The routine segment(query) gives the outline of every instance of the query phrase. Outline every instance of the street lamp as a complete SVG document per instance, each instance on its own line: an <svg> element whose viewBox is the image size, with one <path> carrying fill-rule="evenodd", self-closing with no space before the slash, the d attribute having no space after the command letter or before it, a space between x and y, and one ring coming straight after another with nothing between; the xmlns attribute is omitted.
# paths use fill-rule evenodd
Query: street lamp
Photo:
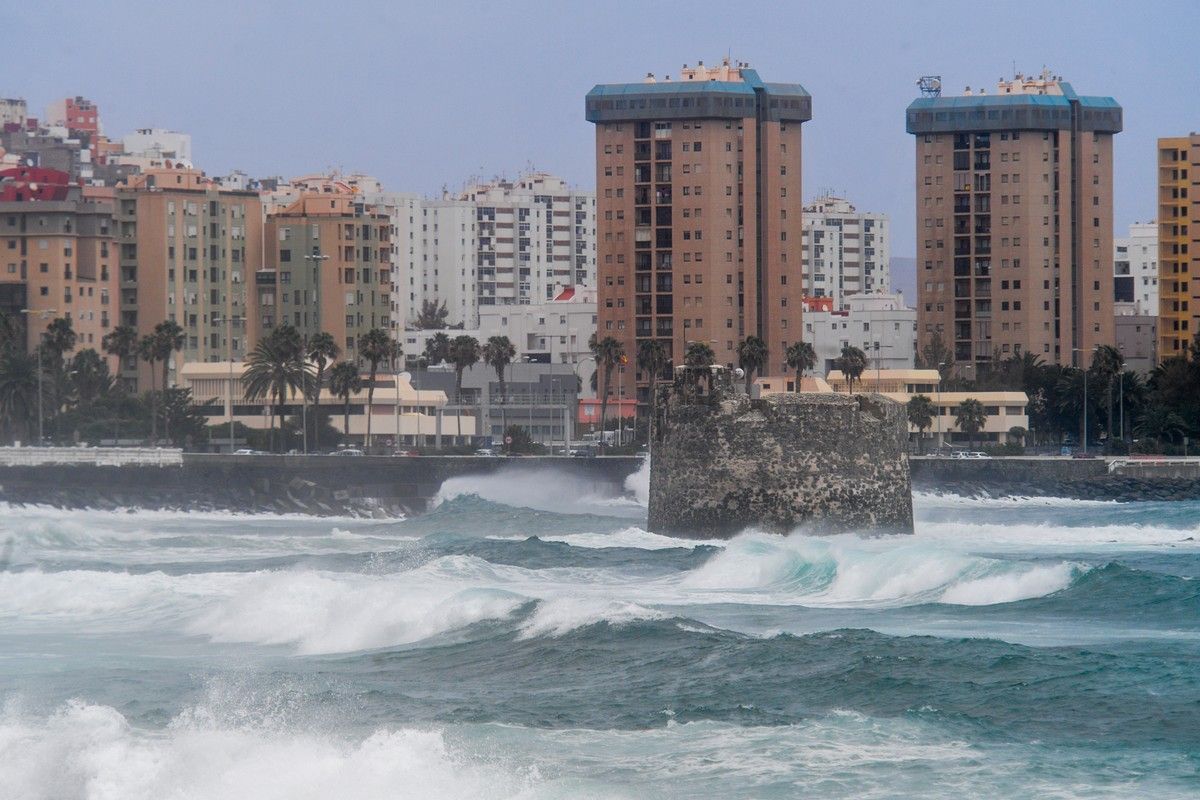
<svg viewBox="0 0 1200 800"><path fill-rule="evenodd" d="M307 456L307 414L308 394L307 390L302 390L301 394L302 404L302 452ZM317 262L328 260L330 256L318 253L303 256L305 261L312 262L315 269ZM314 280L313 284L319 287L319 280ZM314 273L314 279L319 277ZM318 425L319 423L319 408L318 411ZM307 352L304 359L307 360Z"/></svg>
<svg viewBox="0 0 1200 800"><path fill-rule="evenodd" d="M937 366L938 370L937 393L937 406L936 410L937 428L937 444L939 452L943 446L942 423L942 409L940 400L942 381L942 376L941 369L945 367L948 362L939 362Z"/></svg>
<svg viewBox="0 0 1200 800"><path fill-rule="evenodd" d="M44 446L43 378L44 369L43 364L43 357L45 333L44 331L39 334L38 359L38 446ZM44 309L38 310L22 309L21 313L26 315L39 314L41 319L45 320L52 314L57 313L57 309Z"/></svg>
<svg viewBox="0 0 1200 800"><path fill-rule="evenodd" d="M577 380L576 403L576 420L578 416L579 397L582 392L582 379L579 373L579 368L585 361L591 361L594 368L598 365L594 356L589 354L584 356L573 363L572 368ZM568 449L569 452L572 437L567 433Z"/></svg>
<svg viewBox="0 0 1200 800"><path fill-rule="evenodd" d="M1087 421L1087 413L1088 409L1087 398L1087 368L1086 365L1082 367L1083 372L1083 403L1082 426L1082 451L1083 455L1087 455L1087 436L1088 432ZM1072 353L1084 353L1090 351L1080 348L1073 348Z"/></svg>
<svg viewBox="0 0 1200 800"><path fill-rule="evenodd" d="M226 345L229 369L227 388L227 396L229 416L229 446L231 455L235 448L234 423L233 392L233 367L232 336L232 322L245 322L245 316L215 317L212 322L218 324L224 323L226 327Z"/></svg>

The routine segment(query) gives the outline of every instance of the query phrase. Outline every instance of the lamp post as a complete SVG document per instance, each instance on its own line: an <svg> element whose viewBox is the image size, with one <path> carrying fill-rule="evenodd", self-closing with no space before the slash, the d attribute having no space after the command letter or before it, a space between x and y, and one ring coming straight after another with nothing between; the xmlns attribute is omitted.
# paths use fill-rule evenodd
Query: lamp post
<svg viewBox="0 0 1200 800"><path fill-rule="evenodd" d="M1122 355L1122 361L1121 368L1119 372L1119 395L1118 399L1119 403L1120 437L1124 451L1125 439L1124 412L1123 382L1124 368L1124 345L1119 343L1118 348Z"/></svg>
<svg viewBox="0 0 1200 800"><path fill-rule="evenodd" d="M1087 413L1088 409L1087 398L1088 394L1087 385L1087 368L1085 364L1083 368L1083 402L1082 425L1082 433L1081 438L1083 455L1087 455L1087 436L1088 432L1087 421ZM1085 349L1079 348L1073 348L1072 353L1082 353L1089 352Z"/></svg>
<svg viewBox="0 0 1200 800"><path fill-rule="evenodd" d="M245 317L229 315L223 318L217 317L211 321L218 324L224 323L226 327L226 345L229 370L227 386L227 397L229 416L229 440L230 454L234 452L235 445L234 426L233 391L234 374L233 369L232 322L245 322Z"/></svg>
<svg viewBox="0 0 1200 800"><path fill-rule="evenodd" d="M584 356L573 363L572 369L577 380L576 384L577 388L576 395L576 412L575 417L577 422L578 414L578 404L579 396L582 392L582 379L579 373L579 367L585 362L590 360L595 367L596 363L595 357L589 354ZM568 434L568 451L569 451L572 437Z"/></svg>
<svg viewBox="0 0 1200 800"><path fill-rule="evenodd" d="M307 414L308 392L303 390L301 391L302 402L302 452L307 455ZM318 252L304 256L305 261L312 263L314 267L314 279L313 283L316 287L320 285L318 278L316 266L318 262L329 260L329 256ZM305 354L305 360L307 360L307 354ZM319 419L319 408L318 410L318 421Z"/></svg>
<svg viewBox="0 0 1200 800"><path fill-rule="evenodd" d="M946 362L939 362L938 367L937 398L936 418L937 422L937 441L939 451L943 446L942 423L942 409L940 400L942 381L941 369L946 366Z"/></svg>
<svg viewBox="0 0 1200 800"><path fill-rule="evenodd" d="M876 392L881 392L881 366L880 362L881 354L881 344L879 340L873 342L874 357L876 364Z"/></svg>
<svg viewBox="0 0 1200 800"><path fill-rule="evenodd" d="M43 376L44 371L43 360L45 333L44 331L39 335L38 358L38 446L44 446ZM38 310L22 309L21 313L26 315L39 314L41 319L45 320L52 314L57 313L57 309L46 309Z"/></svg>

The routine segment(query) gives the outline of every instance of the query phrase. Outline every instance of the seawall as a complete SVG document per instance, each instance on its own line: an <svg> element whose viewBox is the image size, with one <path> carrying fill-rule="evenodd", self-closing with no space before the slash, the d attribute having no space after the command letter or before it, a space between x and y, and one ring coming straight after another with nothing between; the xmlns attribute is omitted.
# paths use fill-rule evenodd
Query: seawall
<svg viewBox="0 0 1200 800"><path fill-rule="evenodd" d="M463 456L429 457L256 456L184 454L182 466L64 464L0 467L0 501L74 508L142 508L380 516L421 513L446 479L530 468L550 469L591 483L600 491L621 493L625 478L640 467L640 459L633 457L572 458L562 457L511 458Z"/></svg>
<svg viewBox="0 0 1200 800"><path fill-rule="evenodd" d="M1034 457L1014 457L983 459L951 459L925 456L910 458L913 488L919 491L942 492L968 496L1005 496L1058 497L1095 500L1134 501L1161 500L1200 500L1200 461L1118 460L1114 465L1102 458L1082 459Z"/></svg>

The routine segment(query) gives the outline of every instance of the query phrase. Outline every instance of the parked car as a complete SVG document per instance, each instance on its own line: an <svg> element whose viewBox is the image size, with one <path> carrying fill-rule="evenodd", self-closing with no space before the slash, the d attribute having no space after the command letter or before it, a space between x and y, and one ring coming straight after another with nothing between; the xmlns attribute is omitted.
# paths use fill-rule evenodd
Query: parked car
<svg viewBox="0 0 1200 800"><path fill-rule="evenodd" d="M260 451L249 448L240 448L233 453L236 455L266 455L265 451Z"/></svg>
<svg viewBox="0 0 1200 800"><path fill-rule="evenodd" d="M481 448L475 451L474 455L484 457L494 457L498 455L494 449L490 448Z"/></svg>
<svg viewBox="0 0 1200 800"><path fill-rule="evenodd" d="M360 449L354 448L343 448L331 453L331 455L340 456L363 456L364 452Z"/></svg>
<svg viewBox="0 0 1200 800"><path fill-rule="evenodd" d="M403 449L394 451L393 456L402 457L412 457L419 456L420 452L416 450L408 449Z"/></svg>
<svg viewBox="0 0 1200 800"><path fill-rule="evenodd" d="M954 451L950 457L956 459L966 459L970 460L981 459L988 459L991 457L984 453L976 451Z"/></svg>

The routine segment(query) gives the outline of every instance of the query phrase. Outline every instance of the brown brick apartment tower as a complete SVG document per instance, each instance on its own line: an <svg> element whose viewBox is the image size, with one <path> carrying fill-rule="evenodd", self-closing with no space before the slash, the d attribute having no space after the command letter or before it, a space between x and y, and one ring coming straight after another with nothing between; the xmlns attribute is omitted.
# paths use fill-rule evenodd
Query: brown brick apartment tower
<svg viewBox="0 0 1200 800"><path fill-rule="evenodd" d="M1158 142L1159 309L1158 346L1158 360L1187 355L1189 346L1200 327L1200 277L1200 203L1200 134L1192 133L1184 137L1160 138Z"/></svg>
<svg viewBox="0 0 1200 800"><path fill-rule="evenodd" d="M770 349L768 373L783 373L786 345L801 338L802 261L801 124L811 118L811 96L798 84L764 83L748 64L725 61L718 67L685 67L677 79L647 77L640 83L597 85L586 96L586 119L596 124L598 336L613 336L623 342L630 362L619 374L622 393L646 401L649 376L637 373L635 356L640 340L660 339L677 365L690 341L708 342L721 364L735 364L737 343L748 335L761 335Z"/></svg>
<svg viewBox="0 0 1200 800"><path fill-rule="evenodd" d="M925 95L907 108L907 130L916 140L916 228L919 340L922 347L940 335L960 369L1031 351L1049 363L1090 364L1090 351L1099 344L1114 344L1112 241L1113 197L1112 136L1122 130L1122 109L1112 98L1079 96L1060 78L1044 73L1036 79L1020 76L999 83L997 94L966 92L963 97L941 97L939 80L923 79Z"/></svg>

